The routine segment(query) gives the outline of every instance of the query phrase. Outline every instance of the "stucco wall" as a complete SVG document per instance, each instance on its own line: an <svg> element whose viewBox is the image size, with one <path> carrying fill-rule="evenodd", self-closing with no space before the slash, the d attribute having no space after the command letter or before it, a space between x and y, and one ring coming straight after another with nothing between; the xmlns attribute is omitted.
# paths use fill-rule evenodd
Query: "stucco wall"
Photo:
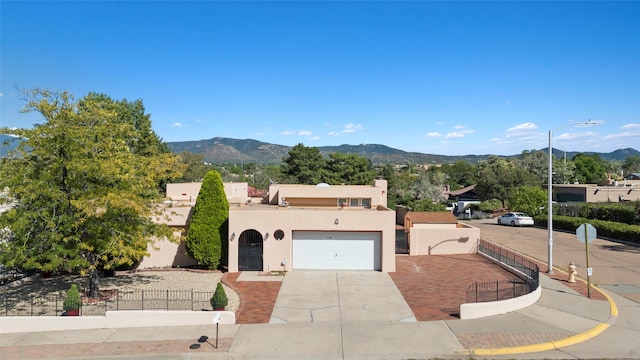
<svg viewBox="0 0 640 360"><path fill-rule="evenodd" d="M522 296L506 300L490 302L472 303L461 304L460 309L460 317L462 320L479 318L503 314L525 308L536 303L540 299L542 292L540 285L537 289L530 293Z"/></svg>
<svg viewBox="0 0 640 360"><path fill-rule="evenodd" d="M282 202L282 198L295 198L314 199L361 198L371 198L371 208L379 206L387 207L387 181L378 179L374 181L374 185L334 185L323 187L312 185L274 184L269 187L269 204L276 205Z"/></svg>
<svg viewBox="0 0 640 360"><path fill-rule="evenodd" d="M139 269L159 267L185 267L197 265L197 261L191 257L187 255L186 246L183 240L179 244L171 242L167 239L163 239L152 244L149 244L147 250L150 255L143 258L137 267Z"/></svg>
<svg viewBox="0 0 640 360"><path fill-rule="evenodd" d="M411 256L422 255L434 255L451 254L474 253L477 251L477 243L480 237L480 229L473 227L469 227L457 228L444 225L439 226L435 225L427 226L413 227L409 229L409 251Z"/></svg>
<svg viewBox="0 0 640 360"><path fill-rule="evenodd" d="M166 185L166 197L174 201L186 202L191 203L195 203L202 184L201 182L193 182L189 183L171 183ZM223 184L226 197L230 203L245 203L248 199L248 184L244 182L226 182Z"/></svg>
<svg viewBox="0 0 640 360"><path fill-rule="evenodd" d="M253 229L264 235L269 232L270 236L263 244L263 271L283 270L282 261L287 258L286 270L291 270L292 244L292 234L294 230L319 231L381 231L381 267L383 272L395 272L395 213L388 209L383 210L363 209L340 209L296 208L264 206L246 206L231 209L229 220L229 235L235 239L229 242L229 272L238 272L238 239L243 231ZM280 229L285 234L283 239L278 241L273 238L274 231Z"/></svg>
<svg viewBox="0 0 640 360"><path fill-rule="evenodd" d="M59 331L93 329L126 328L145 327L174 326L213 325L213 315L221 313L220 324L235 324L235 313L227 311L216 312L196 311L107 311L105 316L85 316L71 317L37 316L30 317L18 316L0 317L0 334L46 331Z"/></svg>

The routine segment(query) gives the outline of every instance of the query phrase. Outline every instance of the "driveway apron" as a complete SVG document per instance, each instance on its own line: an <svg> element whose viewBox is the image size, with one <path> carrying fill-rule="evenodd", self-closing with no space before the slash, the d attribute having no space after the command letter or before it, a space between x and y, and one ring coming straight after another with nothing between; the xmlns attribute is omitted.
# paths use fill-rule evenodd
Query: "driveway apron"
<svg viewBox="0 0 640 360"><path fill-rule="evenodd" d="M294 323L353 322L374 321L381 322L415 322L416 320L411 310L392 280L387 273L371 271L315 271L297 270L288 273L283 280L270 320L272 324Z"/></svg>

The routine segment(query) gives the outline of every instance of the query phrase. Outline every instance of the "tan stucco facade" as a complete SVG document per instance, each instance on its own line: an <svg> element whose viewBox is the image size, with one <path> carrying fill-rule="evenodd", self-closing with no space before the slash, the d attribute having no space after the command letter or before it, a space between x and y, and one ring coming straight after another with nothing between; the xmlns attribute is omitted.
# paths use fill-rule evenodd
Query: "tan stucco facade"
<svg viewBox="0 0 640 360"><path fill-rule="evenodd" d="M612 186L591 184L553 184L554 199L560 202L572 201L579 202L610 202L633 201L640 200L640 181L636 180L625 180L617 182Z"/></svg>
<svg viewBox="0 0 640 360"><path fill-rule="evenodd" d="M458 222L454 215L448 212L408 212L405 216L405 231L407 232L409 245L409 255L413 256L422 255L435 255L452 254L473 253L477 252L477 245L480 238L480 229L464 224Z"/></svg>
<svg viewBox="0 0 640 360"><path fill-rule="evenodd" d="M241 237L250 234L253 238L260 237L260 245L261 271L292 270L293 239L296 232L315 232L319 234L356 233L366 233L373 236L379 244L376 249L379 253L375 257L379 264L379 269L384 272L395 272L395 212L387 207L387 181L379 179L372 185L305 185L275 184L270 187L266 201L260 203L248 197L247 183L224 183L224 189L230 203L228 241L228 271L237 273L240 253L238 244ZM175 228L177 233L187 228L189 213L194 205L202 183L184 183L182 184L167 184L167 195L165 217L161 220ZM148 249L150 256L143 259L139 267L190 266L196 262L186 255L184 243L176 244L163 240L150 245Z"/></svg>
<svg viewBox="0 0 640 360"><path fill-rule="evenodd" d="M201 182L193 182L189 183L171 183L166 185L166 198L172 201L183 203L195 204L198 195L202 184ZM224 183L224 191L230 204L238 204L248 202L248 184L243 182L232 182L230 183Z"/></svg>
<svg viewBox="0 0 640 360"><path fill-rule="evenodd" d="M395 212L386 207L387 180L375 180L374 185L363 186L343 185L327 186L274 184L269 188L268 204L249 204L231 208L229 215L229 272L239 272L238 261L240 255L238 243L241 236L248 231L262 237L262 271L292 270L293 239L296 232L313 231L322 233L343 232L361 232L378 233L380 240L380 269L384 272L395 272ZM274 235L277 231L283 235L279 241Z"/></svg>
<svg viewBox="0 0 640 360"><path fill-rule="evenodd" d="M255 230L263 236L263 271L292 270L293 238L295 231L346 232L379 232L381 237L381 272L395 272L395 213L391 210L383 207L372 209L338 208L285 207L254 205L234 208L230 209L229 226L230 241L229 246L229 272L238 272L238 241L243 232L249 230ZM277 230L281 230L285 234L281 240L277 240L274 235Z"/></svg>

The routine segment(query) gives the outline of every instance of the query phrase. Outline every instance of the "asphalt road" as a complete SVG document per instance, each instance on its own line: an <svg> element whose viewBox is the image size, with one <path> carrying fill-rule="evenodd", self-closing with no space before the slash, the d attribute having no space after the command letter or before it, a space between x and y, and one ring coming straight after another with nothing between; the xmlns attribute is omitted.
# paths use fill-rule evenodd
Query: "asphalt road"
<svg viewBox="0 0 640 360"><path fill-rule="evenodd" d="M640 304L640 246L616 242L597 238L589 246L589 264L592 269L591 283L604 289L621 295L635 302ZM526 227L514 227L498 225L495 219L462 221L480 229L481 238L489 240L527 255L543 263L540 270L547 271L548 255L548 232L546 228ZM586 246L579 241L575 233L553 231L553 263L554 271L562 270L566 272L569 263L573 261L577 266L578 276L587 280L586 254Z"/></svg>

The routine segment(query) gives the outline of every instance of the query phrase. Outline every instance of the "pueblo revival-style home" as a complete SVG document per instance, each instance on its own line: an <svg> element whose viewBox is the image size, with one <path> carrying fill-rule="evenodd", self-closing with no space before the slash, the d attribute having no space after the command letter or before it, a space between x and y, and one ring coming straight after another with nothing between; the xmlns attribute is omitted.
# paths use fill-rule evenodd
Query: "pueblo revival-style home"
<svg viewBox="0 0 640 360"><path fill-rule="evenodd" d="M228 271L270 271L306 269L375 270L386 272L395 272L395 212L387 207L387 181L379 178L371 185L330 185L322 183L317 185L272 184L265 198L256 199L248 198L247 183L224 183L225 192L230 203L228 241ZM201 183L167 184L166 221L180 233L186 228L189 215L200 189ZM184 244L173 244L167 241L160 241L148 248L150 255L142 260L138 268L169 266L186 266L195 265L194 261L186 255Z"/></svg>

